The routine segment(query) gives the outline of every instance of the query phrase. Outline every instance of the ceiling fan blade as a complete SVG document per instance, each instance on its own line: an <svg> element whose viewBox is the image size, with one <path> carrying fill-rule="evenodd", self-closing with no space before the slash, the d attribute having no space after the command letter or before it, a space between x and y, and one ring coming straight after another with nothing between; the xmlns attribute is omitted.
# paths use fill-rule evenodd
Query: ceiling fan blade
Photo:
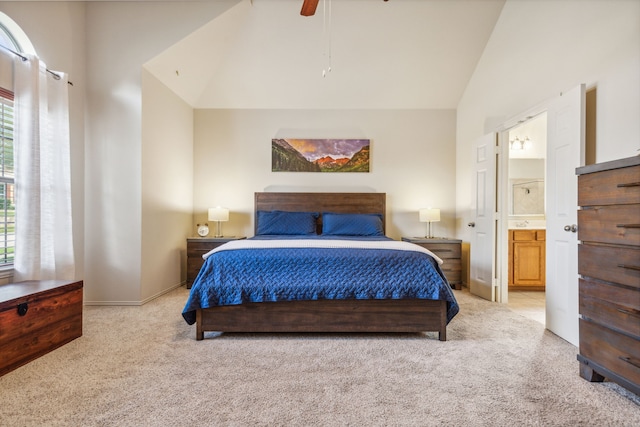
<svg viewBox="0 0 640 427"><path fill-rule="evenodd" d="M315 13L319 0L304 0L300 14L303 16L313 16Z"/></svg>

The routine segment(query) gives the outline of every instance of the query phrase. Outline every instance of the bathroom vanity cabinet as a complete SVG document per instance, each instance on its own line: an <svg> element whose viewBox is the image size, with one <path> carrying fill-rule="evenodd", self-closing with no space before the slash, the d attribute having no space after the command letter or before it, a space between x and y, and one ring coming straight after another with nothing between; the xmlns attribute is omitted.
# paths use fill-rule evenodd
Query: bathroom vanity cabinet
<svg viewBox="0 0 640 427"><path fill-rule="evenodd" d="M509 234L509 290L522 290L545 291L545 256L546 230L542 229L510 229Z"/></svg>

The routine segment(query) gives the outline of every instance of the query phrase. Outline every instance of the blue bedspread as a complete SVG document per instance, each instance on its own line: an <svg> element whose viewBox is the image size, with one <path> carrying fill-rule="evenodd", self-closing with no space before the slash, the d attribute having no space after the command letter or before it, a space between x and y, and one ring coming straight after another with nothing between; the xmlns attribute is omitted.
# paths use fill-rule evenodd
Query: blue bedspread
<svg viewBox="0 0 640 427"><path fill-rule="evenodd" d="M378 249L327 248L230 249L217 252L208 257L194 282L189 297L182 314L188 324L196 323L195 309L252 302L333 299L393 299L414 298L447 301L447 321L451 320L460 310L450 286L436 261L428 255L420 252Z"/></svg>

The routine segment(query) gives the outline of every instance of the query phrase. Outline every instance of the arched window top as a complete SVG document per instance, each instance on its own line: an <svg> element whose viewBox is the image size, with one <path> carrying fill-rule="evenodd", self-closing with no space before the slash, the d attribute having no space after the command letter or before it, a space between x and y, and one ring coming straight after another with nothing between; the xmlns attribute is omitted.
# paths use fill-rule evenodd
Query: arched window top
<svg viewBox="0 0 640 427"><path fill-rule="evenodd" d="M19 53L25 53L36 54L35 49L25 32L21 29L17 23L4 13L0 12L0 45Z"/></svg>
<svg viewBox="0 0 640 427"><path fill-rule="evenodd" d="M0 23L0 45L16 51L20 52L21 50L17 42L9 31Z"/></svg>

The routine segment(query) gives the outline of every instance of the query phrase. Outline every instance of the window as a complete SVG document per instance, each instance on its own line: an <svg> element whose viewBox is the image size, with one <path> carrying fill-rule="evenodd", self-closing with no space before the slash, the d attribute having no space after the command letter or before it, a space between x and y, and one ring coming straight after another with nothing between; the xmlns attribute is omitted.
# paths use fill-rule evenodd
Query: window
<svg viewBox="0 0 640 427"><path fill-rule="evenodd" d="M11 32L0 22L0 45L19 52L21 51L20 47L17 41L13 36Z"/></svg>
<svg viewBox="0 0 640 427"><path fill-rule="evenodd" d="M14 154L14 143L13 139L14 123L13 93L0 88L0 267L13 264L15 243L15 197Z"/></svg>
<svg viewBox="0 0 640 427"><path fill-rule="evenodd" d="M14 109L13 76L0 75L0 271L0 282L4 274L13 267L16 238L15 231L15 185L14 162ZM35 49L27 36L17 23L4 13L0 12L0 51L10 51L20 53L30 53L35 55Z"/></svg>
<svg viewBox="0 0 640 427"><path fill-rule="evenodd" d="M2 87L3 84L12 84L5 79L0 82L0 267L12 267L14 262L15 238L15 186L14 163L14 96L13 92ZM27 37L12 19L0 12L0 46L15 52L22 52L21 43L17 41L16 35L28 41ZM28 46L32 47L29 41Z"/></svg>
<svg viewBox="0 0 640 427"><path fill-rule="evenodd" d="M14 123L13 94L0 88L0 267L6 265L13 264L15 243L15 213L14 150L13 137Z"/></svg>

